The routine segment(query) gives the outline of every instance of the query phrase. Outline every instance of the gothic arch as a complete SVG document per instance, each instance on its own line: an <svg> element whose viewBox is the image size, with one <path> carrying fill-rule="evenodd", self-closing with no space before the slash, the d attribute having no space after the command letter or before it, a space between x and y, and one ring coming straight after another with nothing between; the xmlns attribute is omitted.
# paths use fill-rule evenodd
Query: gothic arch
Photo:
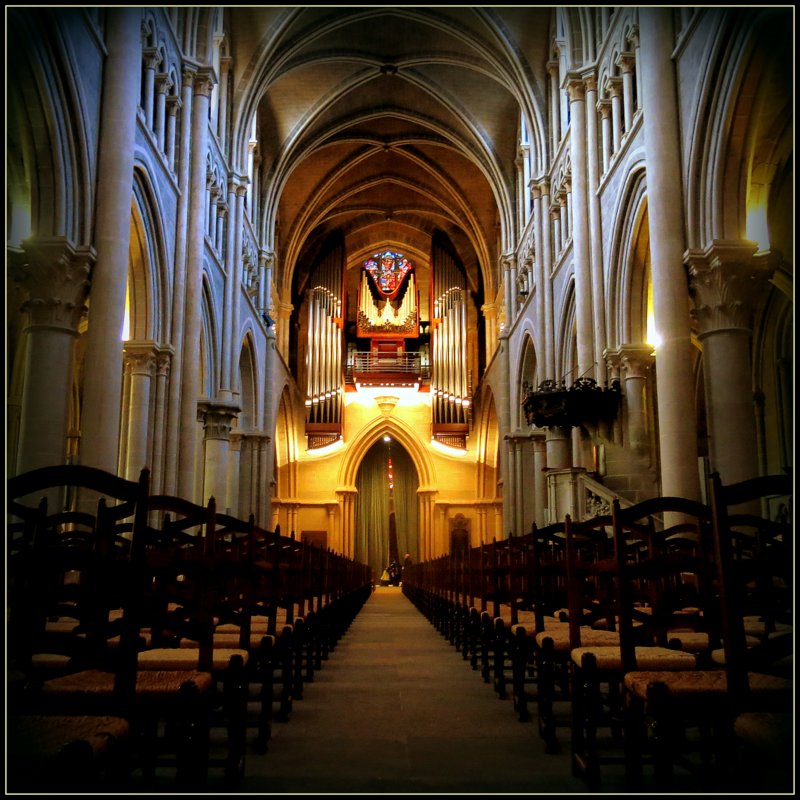
<svg viewBox="0 0 800 800"><path fill-rule="evenodd" d="M738 15L722 15L709 50L713 67L706 72L706 84L701 88L699 109L690 141L695 145L690 152L687 196L688 246L702 249L714 240L737 240L746 238L748 205L757 201L768 203L768 185L792 151L791 129L793 88L791 81L791 12L780 9L749 9ZM780 142L780 151L774 152L772 141ZM786 38L775 38L774 31L782 31ZM760 161L765 154L769 154L766 163Z"/></svg>
<svg viewBox="0 0 800 800"><path fill-rule="evenodd" d="M258 372L255 354L255 348L252 333L248 332L243 341L240 350L238 365L239 405L241 409L238 419L238 427L243 430L256 430L259 426L257 421L258 393L257 377Z"/></svg>
<svg viewBox="0 0 800 800"><path fill-rule="evenodd" d="M571 277L563 296L561 306L556 313L556 319L560 321L556 333L555 351L556 367L556 379L569 385L578 378L576 311L575 304L575 290L574 277Z"/></svg>
<svg viewBox="0 0 800 800"><path fill-rule="evenodd" d="M493 392L488 384L484 384L477 402L477 419L475 424L477 477L476 496L478 501L492 501L498 499L500 494L498 490L500 458L499 450L500 444L500 426Z"/></svg>
<svg viewBox="0 0 800 800"><path fill-rule="evenodd" d="M7 157L11 165L8 171L13 181L8 187L8 219L14 226L14 237L21 241L29 236L48 237L60 236L75 244L87 244L91 235L93 197L91 188L93 184L89 171L89 154L79 89L74 79L74 70L63 40L43 32L50 29L40 25L29 31L28 26L33 18L22 10L18 13L9 13L7 62L13 66L14 80L8 83L7 134Z"/></svg>
<svg viewBox="0 0 800 800"><path fill-rule="evenodd" d="M337 481L339 487L354 487L358 469L368 450L385 434L392 436L407 451L413 462L419 478L420 490L426 490L436 485L436 475L430 456L421 444L417 432L401 421L388 416L374 419L358 432L348 448L347 453L340 466Z"/></svg>
<svg viewBox="0 0 800 800"><path fill-rule="evenodd" d="M537 379L538 365L534 340L530 332L525 331L518 368L518 374L516 383L519 388L519 396L516 405L516 419L512 421L515 427L521 428L527 425L521 403L524 398L524 386L535 389L540 381Z"/></svg>

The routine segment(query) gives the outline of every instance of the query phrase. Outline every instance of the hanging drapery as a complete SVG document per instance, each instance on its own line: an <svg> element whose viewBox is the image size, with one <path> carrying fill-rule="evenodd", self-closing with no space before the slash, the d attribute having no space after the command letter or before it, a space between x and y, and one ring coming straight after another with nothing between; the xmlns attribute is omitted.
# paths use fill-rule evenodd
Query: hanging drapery
<svg viewBox="0 0 800 800"><path fill-rule="evenodd" d="M401 447L395 444L391 449L383 443L378 443L368 451L359 468L356 481L357 494L355 510L355 559L370 565L377 580L389 563L389 504L388 457L392 460L394 508L398 551L401 562L407 552L417 561L418 557L417 497L418 479L414 464L407 452Z"/></svg>

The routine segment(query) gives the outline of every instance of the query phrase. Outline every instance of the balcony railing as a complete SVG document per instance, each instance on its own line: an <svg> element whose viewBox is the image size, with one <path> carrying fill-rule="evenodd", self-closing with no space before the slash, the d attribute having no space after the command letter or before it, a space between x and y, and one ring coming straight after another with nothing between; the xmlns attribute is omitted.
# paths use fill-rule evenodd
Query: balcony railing
<svg viewBox="0 0 800 800"><path fill-rule="evenodd" d="M361 383L381 382L385 380L392 380L403 383L420 383L429 379L430 367L423 363L419 353L382 354L367 352L358 352L353 354L352 363L348 365L348 378Z"/></svg>

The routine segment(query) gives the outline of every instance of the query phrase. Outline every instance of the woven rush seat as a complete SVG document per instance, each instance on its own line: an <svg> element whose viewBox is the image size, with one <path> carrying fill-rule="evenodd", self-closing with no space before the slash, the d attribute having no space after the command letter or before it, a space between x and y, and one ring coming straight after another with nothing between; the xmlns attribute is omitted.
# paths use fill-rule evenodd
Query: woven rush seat
<svg viewBox="0 0 800 800"><path fill-rule="evenodd" d="M659 670L666 672L688 670L694 670L696 666L696 659L693 654L668 648L648 646L635 648L636 665L642 669ZM578 666L582 665L584 656L588 654L594 657L598 670L622 671L623 664L620 646L593 646L589 645L573 649L571 655L573 662ZM587 640L582 635L582 640Z"/></svg>
<svg viewBox="0 0 800 800"><path fill-rule="evenodd" d="M682 699L708 698L709 694L718 695L721 702L727 699L727 675L725 670L721 670L655 671L633 671L626 674L624 680L625 689L643 700L647 697L648 687L656 683L666 685L670 697ZM786 699L792 700L793 682L789 679L757 673L748 673L750 692L756 701L772 705Z"/></svg>
<svg viewBox="0 0 800 800"><path fill-rule="evenodd" d="M136 675L135 694L137 703L141 701L151 701L166 702L172 700L182 685L192 684L201 695L213 690L213 680L211 674L194 670L140 670ZM107 703L113 697L115 677L113 673L97 670L86 670L81 672L52 679L44 683L41 689L43 697L49 700L55 700L61 697L67 698L72 702L77 697L86 700L94 699L102 703Z"/></svg>
<svg viewBox="0 0 800 800"><path fill-rule="evenodd" d="M544 616L543 621L544 626L543 631L536 630L536 622L533 616L533 612L531 612L531 620L520 621L517 625L512 626L512 633L518 635L518 630L530 637L534 637L540 633L548 633L562 628L568 630L569 625L557 617L551 616Z"/></svg>
<svg viewBox="0 0 800 800"><path fill-rule="evenodd" d="M238 652L244 652L239 649L240 637L240 633L234 629L229 631L215 632L213 639L213 647L215 650L220 649L235 650ZM262 641L266 636L274 645L275 637L267 634L266 631L251 631L249 643L250 650L257 650L261 645ZM180 644L181 649L198 647L196 643L189 640L182 640Z"/></svg>
<svg viewBox="0 0 800 800"><path fill-rule="evenodd" d="M568 623L563 623L535 635L537 645L542 646L546 639L552 640L553 648L556 652L570 651L570 635ZM599 630L587 627L580 627L581 645L600 647L607 646L612 647L619 644L619 633L611 631Z"/></svg>
<svg viewBox="0 0 800 800"><path fill-rule="evenodd" d="M790 765L794 759L794 745L793 741L794 725L794 714L790 712L753 712L739 714L734 723L734 731L737 737L758 753L759 757L768 762L780 765Z"/></svg>
<svg viewBox="0 0 800 800"><path fill-rule="evenodd" d="M167 648L156 648L138 653L137 661L139 669L144 671L157 670L191 670L197 668L200 652L196 644L188 643L189 647ZM236 656L241 657L244 665L248 664L249 654L247 650L235 648L221 648L213 647L213 671L222 671L227 668L232 658Z"/></svg>

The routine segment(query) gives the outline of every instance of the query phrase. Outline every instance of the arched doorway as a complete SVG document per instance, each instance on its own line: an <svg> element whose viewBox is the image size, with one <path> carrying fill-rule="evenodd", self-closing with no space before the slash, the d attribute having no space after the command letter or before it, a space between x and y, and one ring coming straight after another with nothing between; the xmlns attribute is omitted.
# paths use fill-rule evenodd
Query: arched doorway
<svg viewBox="0 0 800 800"><path fill-rule="evenodd" d="M405 554L410 554L415 562L419 556L419 528L417 494L419 478L414 462L405 447L389 434L385 434L372 445L361 460L356 477L355 528L354 556L357 561L369 564L377 579L393 559L402 564Z"/></svg>

